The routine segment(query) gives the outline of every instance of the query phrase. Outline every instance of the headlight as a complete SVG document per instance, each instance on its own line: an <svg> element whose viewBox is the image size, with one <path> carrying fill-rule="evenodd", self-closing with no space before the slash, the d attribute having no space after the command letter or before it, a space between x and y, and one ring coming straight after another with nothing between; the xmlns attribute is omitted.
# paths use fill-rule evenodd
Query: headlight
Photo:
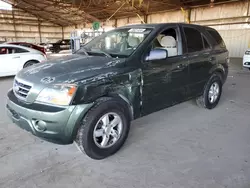
<svg viewBox="0 0 250 188"><path fill-rule="evenodd" d="M250 55L250 51L246 51L245 53L246 55Z"/></svg>
<svg viewBox="0 0 250 188"><path fill-rule="evenodd" d="M68 105L71 103L72 99L74 96L77 89L78 88L74 85L62 84L60 85L54 85L54 87L52 88L46 88L41 91L36 100L36 101L50 104L61 105Z"/></svg>

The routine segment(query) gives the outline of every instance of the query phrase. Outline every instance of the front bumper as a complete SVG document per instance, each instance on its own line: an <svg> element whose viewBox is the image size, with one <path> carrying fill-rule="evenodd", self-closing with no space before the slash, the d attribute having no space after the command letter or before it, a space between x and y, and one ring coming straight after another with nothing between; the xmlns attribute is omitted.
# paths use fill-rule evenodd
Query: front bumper
<svg viewBox="0 0 250 188"><path fill-rule="evenodd" d="M250 55L245 55L243 58L243 67L250 68Z"/></svg>
<svg viewBox="0 0 250 188"><path fill-rule="evenodd" d="M63 107L55 107L41 104L37 105L31 104L30 105L23 103L16 98L11 89L8 93L7 103L6 107L8 116L12 119L12 121L20 127L30 132L34 135L52 142L62 144L67 144L72 143L81 120L87 112L92 106L93 104L74 105Z"/></svg>

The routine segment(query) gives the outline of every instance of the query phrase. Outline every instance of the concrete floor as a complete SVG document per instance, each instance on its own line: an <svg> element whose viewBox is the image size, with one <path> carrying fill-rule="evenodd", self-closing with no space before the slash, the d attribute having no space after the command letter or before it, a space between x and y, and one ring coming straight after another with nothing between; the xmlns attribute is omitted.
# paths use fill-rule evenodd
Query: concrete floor
<svg viewBox="0 0 250 188"><path fill-rule="evenodd" d="M133 122L129 137L124 147L118 153L111 157L101 161L92 160L79 152L74 145L62 146L42 141L12 124L5 114L5 102L7 90L11 87L13 78L0 79L0 86L1 90L0 121L0 188L7 188L94 188L114 188L118 187L125 188L212 188L250 188L250 82L250 72L241 70L239 61L233 60L229 75L219 106L213 110L200 109L191 101L184 103L137 120Z"/></svg>

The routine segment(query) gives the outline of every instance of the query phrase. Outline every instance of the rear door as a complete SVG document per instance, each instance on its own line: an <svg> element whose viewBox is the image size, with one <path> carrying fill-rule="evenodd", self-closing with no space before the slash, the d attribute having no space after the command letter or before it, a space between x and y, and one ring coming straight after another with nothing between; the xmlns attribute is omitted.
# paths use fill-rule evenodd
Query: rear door
<svg viewBox="0 0 250 188"><path fill-rule="evenodd" d="M189 26L183 26L183 32L186 39L186 45L189 61L189 72L190 72L188 88L189 88L188 93L189 98L200 95L202 93L204 86L208 79L210 75L209 72L211 69L214 63L215 57L211 55L212 50L212 46L209 42L208 37L199 29L195 27Z"/></svg>
<svg viewBox="0 0 250 188"><path fill-rule="evenodd" d="M5 76L11 75L15 75L17 71L17 70L21 63L21 59L20 54L14 52L17 52L16 48L8 47L1 47L0 50L0 56L1 60L0 65L0 75Z"/></svg>

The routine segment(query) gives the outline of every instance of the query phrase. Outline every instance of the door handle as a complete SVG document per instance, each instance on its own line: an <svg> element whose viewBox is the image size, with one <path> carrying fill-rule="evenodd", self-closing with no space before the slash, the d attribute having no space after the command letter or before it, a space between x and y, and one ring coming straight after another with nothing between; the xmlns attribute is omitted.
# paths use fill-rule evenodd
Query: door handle
<svg viewBox="0 0 250 188"><path fill-rule="evenodd" d="M215 57L211 57L210 59L209 57L209 61L215 61L217 59Z"/></svg>
<svg viewBox="0 0 250 188"><path fill-rule="evenodd" d="M21 56L17 56L13 57L13 59L21 58L19 57Z"/></svg>
<svg viewBox="0 0 250 188"><path fill-rule="evenodd" d="M177 64L177 69L182 69L186 67L186 65L184 64L179 64L178 66Z"/></svg>

